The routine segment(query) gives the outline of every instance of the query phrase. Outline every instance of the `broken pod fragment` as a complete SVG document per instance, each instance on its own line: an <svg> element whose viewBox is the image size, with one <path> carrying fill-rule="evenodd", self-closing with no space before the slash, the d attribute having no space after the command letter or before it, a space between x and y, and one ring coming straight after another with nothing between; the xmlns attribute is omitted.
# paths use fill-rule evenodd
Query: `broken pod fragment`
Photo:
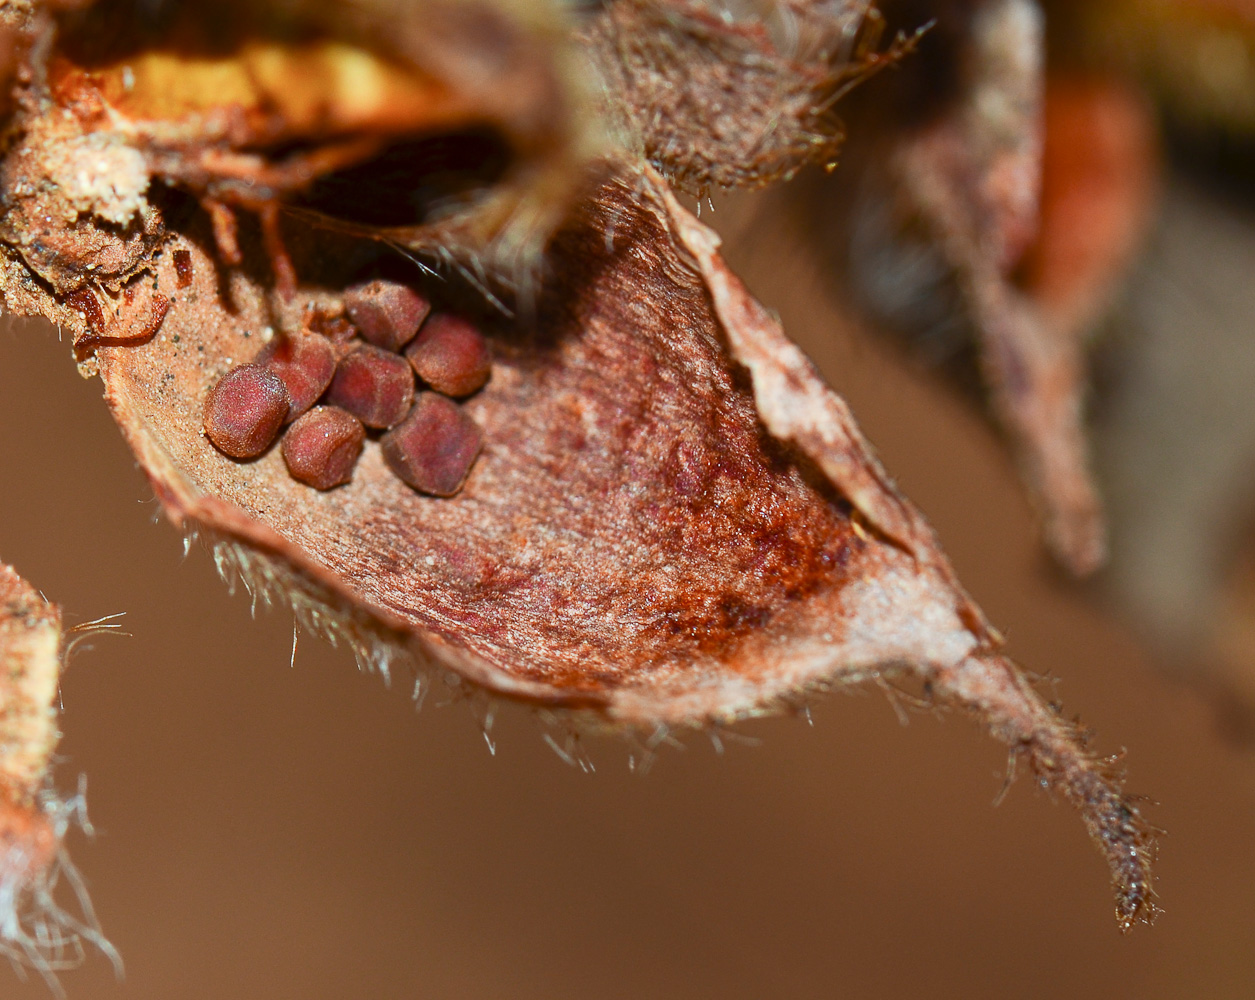
<svg viewBox="0 0 1255 1000"><path fill-rule="evenodd" d="M0 953L16 964L36 971L59 993L56 972L70 967L82 957L82 943L96 944L120 969L117 954L102 934L81 881L62 844L73 819L81 817L81 795L67 801L56 794L51 779L52 758L60 738L57 702L59 682L69 646L58 609L8 566L0 562ZM76 892L80 916L75 916L54 899L54 889L63 875ZM70 631L108 630L110 625L97 621Z"/></svg>
<svg viewBox="0 0 1255 1000"><path fill-rule="evenodd" d="M240 330L260 327L275 303L264 281L236 276L230 308L213 292L215 263L197 243L186 241L205 295L171 309L160 336L135 346L99 346L95 355L110 406L171 519L186 530L205 530L257 585L308 610L384 668L406 660L438 664L490 694L564 712L575 726L627 731L698 728L786 708L811 690L901 675L918 678L938 704L963 709L1009 746L1043 784L1077 808L1111 870L1121 927L1153 915L1153 833L1115 776L1000 651L1000 640L961 588L923 517L895 489L859 433L846 406L722 262L716 237L676 203L657 173L610 165L553 239L531 317L492 330L494 377L463 407L484 431L483 455L458 495L442 499L413 491L368 451L348 484L323 494L294 481L274 450L247 467L226 458L199 434L199 409L213 371L248 350ZM283 321L298 328L311 296L337 296L356 279L340 235L294 224L290 235L295 259L318 260L317 282L282 307ZM157 265L159 281L171 280L165 255Z"/></svg>

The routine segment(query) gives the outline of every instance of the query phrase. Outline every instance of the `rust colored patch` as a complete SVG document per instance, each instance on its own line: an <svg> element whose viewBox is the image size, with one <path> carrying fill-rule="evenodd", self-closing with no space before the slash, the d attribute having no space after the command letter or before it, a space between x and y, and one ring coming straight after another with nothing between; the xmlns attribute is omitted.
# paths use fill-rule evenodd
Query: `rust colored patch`
<svg viewBox="0 0 1255 1000"><path fill-rule="evenodd" d="M89 288L83 288L72 293L66 297L66 303L82 314L92 335L96 337L103 336L106 326L104 314L96 295Z"/></svg>

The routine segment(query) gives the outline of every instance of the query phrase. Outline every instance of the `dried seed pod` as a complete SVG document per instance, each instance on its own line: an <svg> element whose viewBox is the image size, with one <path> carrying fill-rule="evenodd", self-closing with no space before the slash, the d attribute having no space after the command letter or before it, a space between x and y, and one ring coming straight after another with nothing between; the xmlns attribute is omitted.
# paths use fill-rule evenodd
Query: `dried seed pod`
<svg viewBox="0 0 1255 1000"><path fill-rule="evenodd" d="M307 333L294 336L280 335L266 345L255 361L276 374L283 381L289 397L289 410L286 420L291 422L311 408L327 389L336 371L336 356L334 347L328 339L315 333Z"/></svg>
<svg viewBox="0 0 1255 1000"><path fill-rule="evenodd" d="M474 326L461 317L443 313L430 316L415 340L404 352L420 379L436 391L450 397L464 397L482 388L491 374L491 352L486 339Z"/></svg>
<svg viewBox="0 0 1255 1000"><path fill-rule="evenodd" d="M897 492L857 428L848 408L722 262L717 237L683 209L649 168L627 168L595 188L550 243L547 281L534 302L539 337L502 338L492 380L474 403L476 418L493 428L493 455L456 499L436 501L410 490L382 463L362 462L350 484L330 495L314 494L273 463L225 468L191 429L203 387L204 361L179 351L172 337L197 338L210 361L239 354L241 323L260 324L274 305L268 287L237 280L233 316L208 296L171 312L163 336L133 347L101 346L94 350L111 407L173 520L225 535L220 557L321 615L383 669L407 656L438 664L491 693L571 712L576 723L647 732L720 723L782 709L804 692L902 673L920 679L937 703L963 709L1009 746L1038 778L1077 809L1111 869L1121 927L1153 915L1154 835L1113 771L1000 651L1001 641L962 589L923 516ZM334 235L308 228L298 238L331 265L344 257ZM213 261L193 246L197 270Z"/></svg>
<svg viewBox="0 0 1255 1000"><path fill-rule="evenodd" d="M390 351L399 352L412 340L430 311L430 301L407 285L383 279L376 279L351 287L345 294L345 308L350 318L365 339L376 346Z"/></svg>
<svg viewBox="0 0 1255 1000"><path fill-rule="evenodd" d="M281 443L282 454L290 474L298 480L322 491L349 482L364 446L365 432L363 425L356 417L335 406L318 406L299 417L287 431Z"/></svg>
<svg viewBox="0 0 1255 1000"><path fill-rule="evenodd" d="M584 87L564 86L568 49L485 4L393 4L381 30L328 20L269 38L232 37L212 56L143 41L141 5L94 4L52 35L48 96L29 102L0 181L9 211L0 238L62 297L79 289L107 250L110 276L150 269L163 288L176 285L172 262L152 256L166 225L146 199L154 178L266 217L272 258L319 262L321 289L344 289L351 279L339 239L352 232L438 252L494 285L521 288L547 245L546 282L529 286L541 336L513 338L475 412L494 428L494 454L459 500L437 502L412 492L381 463L364 463L351 484L329 497L311 493L271 460L249 468L222 462L197 432L207 373L241 355L240 324L258 326L284 308L246 267L231 275L231 310L214 295L180 296L161 337L125 346L100 338L84 347L105 380L108 401L172 520L217 534L220 554L292 601L382 669L409 652L501 697L569 710L577 723L650 732L728 722L782 708L807 691L908 671L939 701L964 708L1025 759L1040 780L1078 807L1112 869L1122 924L1153 914L1153 837L1117 778L1030 686L958 583L922 516L897 493L838 398L719 259L716 238L682 209L636 153L664 154L671 173L698 190L723 178L708 167L732 160L731 182L765 180L835 148L814 115L842 83L826 48L805 32L797 44L824 53L800 92L788 61L758 58L763 46L696 3L684 28L695 54L722 51L692 74L658 5L606 6L608 15L641 10L641 47L601 91L611 104L626 91L640 113L607 116L625 134L623 151L608 150L585 128ZM763 94L760 134L782 148L766 158L723 120L742 94ZM67 318L25 271L0 270L7 306ZM275 200L337 219L336 233L312 231L295 212L278 247ZM709 122L745 147L746 157L694 150ZM83 158L108 154L107 191L75 185ZM119 5L139 12L121 27L122 48L90 51ZM146 224L135 245L108 242L92 219ZM791 123L779 121L781 94L802 92ZM691 78L653 87L637 66ZM190 240L197 276L221 266ZM380 84L364 104L356 68L373 72ZM456 157L430 166L432 147L451 138ZM221 16L217 5L177 4L206 21ZM809 5L821 19L866 5ZM636 135L652 123L679 125L666 135ZM670 113L716 108L718 120ZM608 52L631 36L608 30ZM357 5L313 5L330 12L352 12Z"/></svg>
<svg viewBox="0 0 1255 1000"><path fill-rule="evenodd" d="M384 435L381 443L384 458L390 468L407 484L423 493L446 497L456 494L461 488L482 447L482 432L473 419L455 402L437 393L425 392L420 394L412 411L404 421Z"/></svg>
<svg viewBox="0 0 1255 1000"><path fill-rule="evenodd" d="M219 450L234 458L251 458L261 454L274 440L288 415L290 402L283 380L275 373L259 364L244 364L236 367L223 376L211 391L204 406L204 433Z"/></svg>
<svg viewBox="0 0 1255 1000"><path fill-rule="evenodd" d="M339 363L327 394L327 401L349 412L370 428L389 428L400 422L410 410L415 390L413 371L407 361L401 356L367 345L358 348L344 357Z"/></svg>

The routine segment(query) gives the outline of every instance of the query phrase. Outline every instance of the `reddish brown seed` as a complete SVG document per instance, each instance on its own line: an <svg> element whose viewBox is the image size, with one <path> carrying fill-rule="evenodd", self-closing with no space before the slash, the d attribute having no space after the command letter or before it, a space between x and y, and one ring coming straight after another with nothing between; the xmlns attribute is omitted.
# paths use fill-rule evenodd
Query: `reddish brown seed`
<svg viewBox="0 0 1255 1000"><path fill-rule="evenodd" d="M221 378L207 399L204 414L204 432L219 450L234 458L252 458L262 453L275 439L288 413L289 399L283 381L273 372L258 364L245 364L232 369Z"/></svg>
<svg viewBox="0 0 1255 1000"><path fill-rule="evenodd" d="M430 302L407 285L382 279L376 279L352 287L345 292L344 304L350 318L365 339L378 347L398 353L414 337L430 310Z"/></svg>
<svg viewBox="0 0 1255 1000"><path fill-rule="evenodd" d="M327 389L336 371L336 354L332 343L324 337L311 333L292 336L279 335L262 349L256 361L278 375L284 383L290 398L290 407L287 420L292 421L313 406Z"/></svg>
<svg viewBox="0 0 1255 1000"><path fill-rule="evenodd" d="M482 446L482 431L457 403L438 393L423 392L406 420L384 435L381 441L383 457L395 474L414 489L438 496L452 496L461 488Z"/></svg>
<svg viewBox="0 0 1255 1000"><path fill-rule="evenodd" d="M365 429L358 419L340 408L332 406L317 406L299 417L286 432L281 445L283 458L292 477L322 491L349 482L364 445Z"/></svg>
<svg viewBox="0 0 1255 1000"><path fill-rule="evenodd" d="M452 397L467 396L481 388L490 376L492 359L487 340L474 326L462 318L449 314L436 314L429 318L414 342L404 352L418 376L434 390Z"/></svg>
<svg viewBox="0 0 1255 1000"><path fill-rule="evenodd" d="M345 356L339 363L327 394L327 401L346 410L371 428L389 428L400 422L410 409L415 389L413 371L404 357L364 344Z"/></svg>

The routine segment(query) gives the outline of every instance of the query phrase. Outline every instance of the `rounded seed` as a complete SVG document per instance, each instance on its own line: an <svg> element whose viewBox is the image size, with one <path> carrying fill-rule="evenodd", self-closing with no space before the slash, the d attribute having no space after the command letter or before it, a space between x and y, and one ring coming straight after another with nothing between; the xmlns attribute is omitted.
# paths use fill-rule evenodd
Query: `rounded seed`
<svg viewBox="0 0 1255 1000"><path fill-rule="evenodd" d="M482 431L463 408L448 398L433 392L420 393L411 415L381 438L382 456L394 473L415 490L438 496L452 496L460 490L482 446Z"/></svg>
<svg viewBox="0 0 1255 1000"><path fill-rule="evenodd" d="M281 445L282 454L290 474L299 481L322 491L349 482L364 445L365 431L361 422L346 411L334 406L318 406L301 415L286 432Z"/></svg>
<svg viewBox="0 0 1255 1000"><path fill-rule="evenodd" d="M255 361L278 375L284 383L289 395L290 407L286 420L293 421L315 404L329 386L336 369L336 354L332 343L326 338L314 333L307 333L294 336L279 336L265 346Z"/></svg>
<svg viewBox="0 0 1255 1000"><path fill-rule="evenodd" d="M251 458L261 454L274 440L288 414L290 402L284 383L275 373L258 364L243 364L227 372L214 387L207 399L204 414L204 430L207 437L220 450L233 458Z"/></svg>
<svg viewBox="0 0 1255 1000"><path fill-rule="evenodd" d="M345 308L350 318L365 339L378 347L398 352L414 337L431 308L428 300L407 285L382 279L376 279L353 287L346 291L344 300Z"/></svg>
<svg viewBox="0 0 1255 1000"><path fill-rule="evenodd" d="M387 428L399 423L407 414L412 403L415 388L413 371L404 357L370 346L361 346L344 357L339 363L327 394L327 401L348 411L370 428Z"/></svg>
<svg viewBox="0 0 1255 1000"><path fill-rule="evenodd" d="M475 392L486 383L491 372L492 357L487 340L474 326L464 319L450 314L436 314L429 318L413 343L406 349L405 354L418 376L434 390L448 396L463 397Z"/></svg>

